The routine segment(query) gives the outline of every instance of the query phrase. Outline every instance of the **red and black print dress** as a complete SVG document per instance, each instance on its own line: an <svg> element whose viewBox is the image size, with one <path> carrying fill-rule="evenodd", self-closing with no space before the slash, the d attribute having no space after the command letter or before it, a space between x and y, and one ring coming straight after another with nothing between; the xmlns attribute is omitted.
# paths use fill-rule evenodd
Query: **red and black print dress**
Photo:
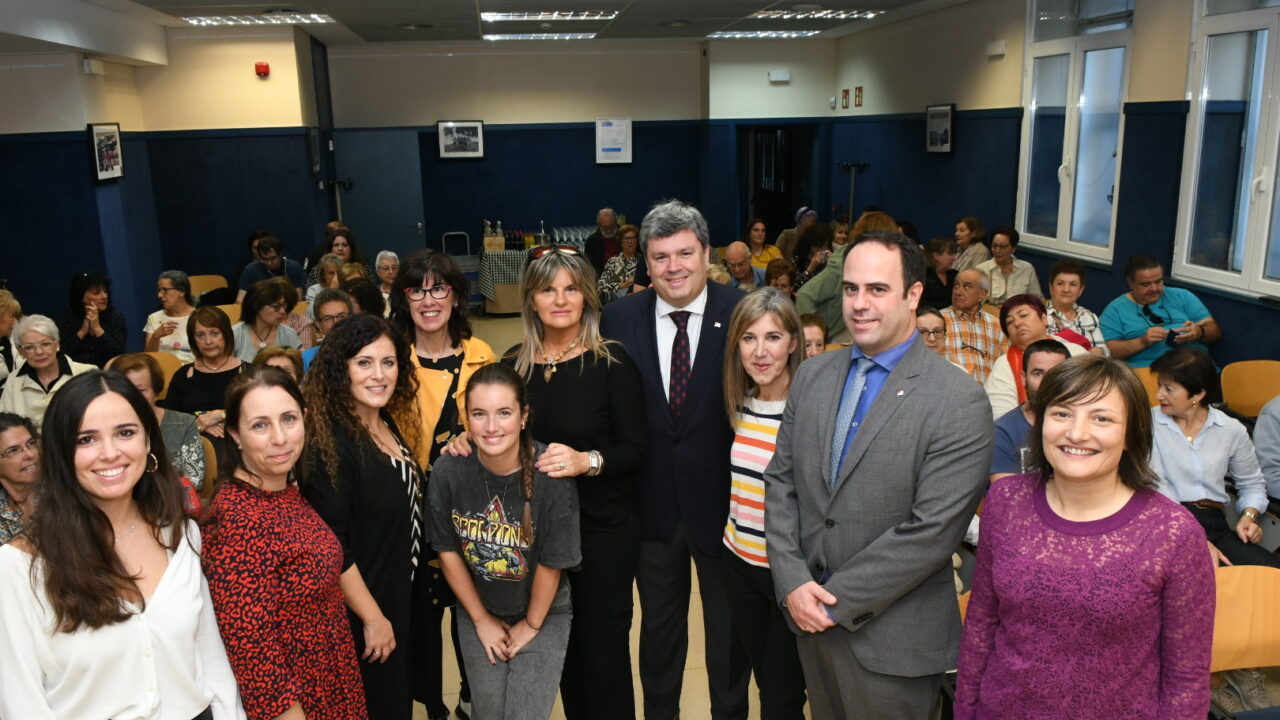
<svg viewBox="0 0 1280 720"><path fill-rule="evenodd" d="M221 633L249 720L271 719L286 711L293 702L299 702L308 720L365 720L367 716L364 694L344 599L339 584L344 554L334 534L292 485L279 492L267 492L237 480L223 483L216 492L203 533L203 564Z"/></svg>

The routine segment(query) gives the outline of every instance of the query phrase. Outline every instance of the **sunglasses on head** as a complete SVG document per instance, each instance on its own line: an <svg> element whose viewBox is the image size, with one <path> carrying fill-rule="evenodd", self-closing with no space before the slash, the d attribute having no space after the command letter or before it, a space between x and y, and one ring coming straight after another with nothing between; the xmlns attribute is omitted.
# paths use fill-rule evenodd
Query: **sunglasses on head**
<svg viewBox="0 0 1280 720"><path fill-rule="evenodd" d="M575 256L580 254L577 248L571 245L559 244L536 246L529 251L528 256L528 260L536 260L552 252L556 252Z"/></svg>

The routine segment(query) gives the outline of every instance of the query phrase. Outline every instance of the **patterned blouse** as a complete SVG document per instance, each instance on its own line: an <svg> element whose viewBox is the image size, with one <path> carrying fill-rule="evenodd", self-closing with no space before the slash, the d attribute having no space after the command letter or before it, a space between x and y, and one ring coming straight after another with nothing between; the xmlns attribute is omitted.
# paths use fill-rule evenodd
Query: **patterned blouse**
<svg viewBox="0 0 1280 720"><path fill-rule="evenodd" d="M614 293L618 291L620 282L629 278L634 281L639 256L626 257L620 254L609 259L598 279L598 290L603 293Z"/></svg>
<svg viewBox="0 0 1280 720"><path fill-rule="evenodd" d="M12 500L4 488L0 486L0 545L4 545L23 529L22 517L17 506Z"/></svg>

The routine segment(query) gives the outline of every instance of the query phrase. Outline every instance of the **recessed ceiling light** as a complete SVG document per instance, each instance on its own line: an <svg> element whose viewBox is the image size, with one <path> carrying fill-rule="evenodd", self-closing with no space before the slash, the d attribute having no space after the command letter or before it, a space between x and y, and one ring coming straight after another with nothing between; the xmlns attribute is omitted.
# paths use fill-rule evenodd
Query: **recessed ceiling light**
<svg viewBox="0 0 1280 720"><path fill-rule="evenodd" d="M710 33L705 37L716 39L784 39L805 38L817 35L822 31L816 30L808 30L804 31L721 31Z"/></svg>
<svg viewBox="0 0 1280 720"><path fill-rule="evenodd" d="M519 40L583 40L595 38L596 33L513 33L511 34L487 34L483 35L483 40L494 41Z"/></svg>
<svg viewBox="0 0 1280 720"><path fill-rule="evenodd" d="M845 20L871 19L885 12L880 10L825 10L818 6L812 6L813 9L801 9L807 6L797 5L791 10L765 10L756 12L747 17L754 19L774 19Z"/></svg>
<svg viewBox="0 0 1280 720"><path fill-rule="evenodd" d="M262 15L239 15L186 17L180 18L191 25L204 27L211 26L259 26L301 24L319 24L334 23L333 19L329 15L318 13L275 12Z"/></svg>
<svg viewBox="0 0 1280 720"><path fill-rule="evenodd" d="M481 12L481 19L486 22L515 21L546 21L550 20L567 21L577 20L582 21L599 21L615 19L619 13L615 11L589 10L591 11L543 11L521 12Z"/></svg>

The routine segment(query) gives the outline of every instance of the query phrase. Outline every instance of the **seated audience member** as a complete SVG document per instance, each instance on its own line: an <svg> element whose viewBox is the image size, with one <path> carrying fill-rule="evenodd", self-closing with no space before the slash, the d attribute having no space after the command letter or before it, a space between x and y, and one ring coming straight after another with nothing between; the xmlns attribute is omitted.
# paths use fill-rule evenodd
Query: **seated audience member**
<svg viewBox="0 0 1280 720"><path fill-rule="evenodd" d="M326 229L325 254L334 254L342 260L343 265L357 263L362 267L362 274L369 277L368 262L358 247L354 237L349 227L344 226L339 228ZM314 284L319 281L318 267L314 267L308 270L308 284Z"/></svg>
<svg viewBox="0 0 1280 720"><path fill-rule="evenodd" d="M849 343L852 339L843 318L842 307L842 286L845 249L849 245L835 242L838 238L832 237L833 248L826 267L816 276L802 286L796 297L797 310L802 314L811 313L819 314L827 323L828 336L831 342ZM897 222L884 212L871 211L859 218L847 237L855 238L865 233L878 230L897 231Z"/></svg>
<svg viewBox="0 0 1280 720"><path fill-rule="evenodd" d="M1001 305L1008 299L1017 295L1028 294L1038 297L1043 297L1036 271L1031 264L1014 256L1020 237L1016 230L1008 226L999 226L993 231L991 243L992 259L979 264L978 268L989 275L991 290L986 302L993 305Z"/></svg>
<svg viewBox="0 0 1280 720"><path fill-rule="evenodd" d="M1029 443L1035 416L1034 410L1035 396L1041 381L1046 373L1070 357L1067 348L1055 339L1044 339L1032 343L1024 350L1021 380L1025 389L1026 401L996 419L994 427L994 443L990 474L991 483L1006 476L1032 472L1029 460Z"/></svg>
<svg viewBox="0 0 1280 720"><path fill-rule="evenodd" d="M69 381L50 404L44 433L38 509L22 534L0 549L0 656L5 662L0 699L0 716L13 719L95 718L244 720L245 716L219 632L200 563L201 542L197 523L185 517L180 480L168 461L155 417L139 393L123 376L94 369Z"/></svg>
<svg viewBox="0 0 1280 720"><path fill-rule="evenodd" d="M619 228L617 216L613 209L607 207L599 210L596 219L596 229L584 242L584 252L598 275L602 273L607 261L621 251L620 243L618 239Z"/></svg>
<svg viewBox="0 0 1280 720"><path fill-rule="evenodd" d="M345 291L338 289L326 289L317 296L315 304L316 312L315 328L317 332L316 344L301 353L304 370L309 370L311 362L317 352L324 338L340 320L344 319L354 313L351 298Z"/></svg>
<svg viewBox="0 0 1280 720"><path fill-rule="evenodd" d="M830 246L833 251L838 250L842 252L845 247L848 243L850 238L851 230L849 223L838 220L831 222L828 226L831 232L830 239Z"/></svg>
<svg viewBox="0 0 1280 720"><path fill-rule="evenodd" d="M309 277L321 257L327 254L331 254L331 236L336 233L350 232L350 228L344 221L334 220L327 223L322 231L324 238L310 250L302 263L303 269L307 272Z"/></svg>
<svg viewBox="0 0 1280 720"><path fill-rule="evenodd" d="M770 262L765 270L765 285L780 291L790 299L794 300L794 280L796 273L795 267L787 260L779 258Z"/></svg>
<svg viewBox="0 0 1280 720"><path fill-rule="evenodd" d="M955 262L954 268L959 272L969 269L975 269L982 263L991 258L991 253L983 242L985 235L984 230L979 220L975 217L965 217L956 222L954 235L959 255Z"/></svg>
<svg viewBox="0 0 1280 720"><path fill-rule="evenodd" d="M811 358L826 351L827 337L826 325L821 316L814 314L804 314L799 316L804 339L804 349L805 359Z"/></svg>
<svg viewBox="0 0 1280 720"><path fill-rule="evenodd" d="M899 232L910 239L917 242L919 245L918 231L913 222L899 219Z"/></svg>
<svg viewBox="0 0 1280 720"><path fill-rule="evenodd" d="M1280 397L1272 399L1265 405L1257 418L1253 438L1260 466L1265 478L1268 496L1280 499Z"/></svg>
<svg viewBox="0 0 1280 720"><path fill-rule="evenodd" d="M14 344L24 362L8 379L0 396L0 412L10 412L27 418L39 427L51 398L71 377L94 369L93 365L74 361L61 351L59 328L47 317L39 314L26 316L17 322L13 329Z"/></svg>
<svg viewBox="0 0 1280 720"><path fill-rule="evenodd" d="M931 239L927 245L925 255L928 265L923 293L920 301L920 305L938 308L944 308L951 304L956 275L958 271L954 269L957 252L955 241L951 238L941 237Z"/></svg>
<svg viewBox="0 0 1280 720"><path fill-rule="evenodd" d="M158 406L158 396L164 389L164 380L161 368L155 358L143 352L115 357L106 369L125 375L147 402L156 417L167 455L177 474L188 479L197 490L202 487L206 464L203 447L195 417L191 414Z"/></svg>
<svg viewBox="0 0 1280 720"><path fill-rule="evenodd" d="M1206 345L1221 339L1221 329L1202 302L1190 290L1164 287L1164 270L1157 259L1145 253L1129 257L1125 267L1125 276L1131 290L1108 304L1101 315L1101 330L1112 356L1125 361L1133 368L1147 367L1170 348L1189 343L1207 351Z"/></svg>
<svg viewBox="0 0 1280 720"><path fill-rule="evenodd" d="M724 253L725 263L732 278L730 285L742 291L747 291L765 285L765 270L752 266L749 248L746 244L739 241L735 241L726 247Z"/></svg>
<svg viewBox="0 0 1280 720"><path fill-rule="evenodd" d="M375 270L378 281L378 288L382 294L388 315L390 307L390 296L399 267L399 257L395 252L388 250L382 250L377 255L375 261Z"/></svg>
<svg viewBox="0 0 1280 720"><path fill-rule="evenodd" d="M825 268L832 253L833 224L814 224L800 238L796 246L795 254L790 257L793 266L798 269L793 282L793 289L798 291L807 281L819 273ZM847 242L848 225L841 223L844 227L844 234Z"/></svg>
<svg viewBox="0 0 1280 720"><path fill-rule="evenodd" d="M185 364L195 359L187 340L186 326L195 304L187 274L177 270L169 270L161 273L157 281L157 294L162 308L149 315L143 330L146 334L144 350L148 352L168 352L174 354Z"/></svg>
<svg viewBox="0 0 1280 720"><path fill-rule="evenodd" d="M39 473L40 457L37 428L29 419L12 413L2 412L0 416L0 545L4 545L13 537L21 532L34 506L35 484Z"/></svg>
<svg viewBox="0 0 1280 720"><path fill-rule="evenodd" d="M338 277L339 285L350 280L363 279L372 281L369 274L368 268L361 263L355 262L346 262L340 267Z"/></svg>
<svg viewBox="0 0 1280 720"><path fill-rule="evenodd" d="M1150 463L1160 479L1157 489L1166 496L1185 505L1204 528L1209 541L1232 564L1267 565L1280 568L1280 558L1256 545L1263 533L1257 521L1267 507L1266 486L1253 445L1243 425L1210 404L1220 400L1220 385L1216 367L1206 352L1194 347L1180 347L1163 354L1149 366L1158 378L1157 407L1152 407L1154 445ZM1241 516L1233 529L1228 524L1224 506L1230 499L1223 479L1230 474L1238 497L1234 508Z"/></svg>
<svg viewBox="0 0 1280 720"><path fill-rule="evenodd" d="M238 288L241 277L248 266L255 262L261 260L259 246L261 239L273 235L269 231L262 229L256 229L249 235L247 244L249 252L248 258L243 261L237 269L231 283L232 288Z"/></svg>
<svg viewBox="0 0 1280 720"><path fill-rule="evenodd" d="M993 418L998 418L1026 401L1026 391L1020 380L1023 367L1023 353L1026 347L1039 340L1052 339L1062 343L1073 357L1087 352L1082 346L1061 337L1048 335L1047 314L1041 298L1028 294L1012 296L1001 306L1000 321L1010 342L1006 352L996 359L984 387L992 407Z"/></svg>
<svg viewBox="0 0 1280 720"><path fill-rule="evenodd" d="M219 307L205 306L196 309L187 325L188 339L196 357L195 361L178 369L171 378L165 400L160 403L163 407L195 415L198 429L204 434L213 438L223 438L225 420L224 399L227 388L244 367L236 355L232 327L226 314Z"/></svg>
<svg viewBox="0 0 1280 720"><path fill-rule="evenodd" d="M1069 329L1079 337L1068 337L1095 354L1109 355L1097 316L1091 311L1079 305L1078 301L1084 290L1085 267L1075 260L1063 259L1055 262L1050 270L1050 303L1047 307L1050 334L1059 334Z"/></svg>
<svg viewBox="0 0 1280 720"><path fill-rule="evenodd" d="M19 357L14 352L12 333L14 325L22 316L21 305L10 291L0 289L0 391L9 375L16 367Z"/></svg>
<svg viewBox="0 0 1280 720"><path fill-rule="evenodd" d="M817 212L807 207L800 207L795 214L795 227L783 230L776 239L775 244L779 251L781 257L788 258L796 254L800 238L817 223Z"/></svg>
<svg viewBox="0 0 1280 720"><path fill-rule="evenodd" d="M313 308L315 298L323 289L340 287L339 269L345 264L340 257L332 253L328 253L321 257L316 266L317 282L308 287L305 294L305 300L308 304L308 317L314 319Z"/></svg>
<svg viewBox="0 0 1280 720"><path fill-rule="evenodd" d="M947 332L945 319L940 311L933 307L921 304L916 311L916 328L926 347L939 355L946 356L946 342Z"/></svg>
<svg viewBox="0 0 1280 720"><path fill-rule="evenodd" d="M303 381L305 370L301 352L295 348L280 346L270 346L261 350L255 357L251 364L252 368L267 366L276 367L283 370L291 376L300 386Z"/></svg>
<svg viewBox="0 0 1280 720"><path fill-rule="evenodd" d="M1185 510L1153 490L1157 477L1146 461L1151 449L1151 418L1143 385L1121 362L1087 354L1067 360L1046 375L1036 394L1030 458L1032 473L1005 478L993 484L986 495L976 565L959 654L954 718L1158 718L1162 720L1203 720L1210 706L1209 673L1213 634L1215 581L1203 534ZM1094 454L1082 459L1082 446Z"/></svg>
<svg viewBox="0 0 1280 720"><path fill-rule="evenodd" d="M301 291L308 286L306 274L299 263L283 256L279 239L271 234L258 240L258 253L260 259L248 265L241 274L236 302L240 304L253 284L275 277L284 277L298 290L298 294L290 302L295 303L302 300Z"/></svg>
<svg viewBox="0 0 1280 720"><path fill-rule="evenodd" d="M982 309L983 302L989 291L989 279L986 274L974 268L958 272L952 296L952 304L941 311L948 329L946 358L964 368L980 384L985 383L997 358L1005 353L1008 347L1008 339L996 318Z"/></svg>
<svg viewBox="0 0 1280 720"><path fill-rule="evenodd" d="M241 305L241 321L231 327L235 355L244 362L251 362L260 350L270 345L281 345L289 347L301 347L301 341L296 331L285 322L296 300L277 283L267 280L251 285Z"/></svg>
<svg viewBox="0 0 1280 720"><path fill-rule="evenodd" d="M597 288L605 302L622 297L632 292L636 277L638 264L642 259L638 252L639 229L633 225L628 224L620 227L618 233L621 251L607 261L597 281Z"/></svg>
<svg viewBox="0 0 1280 720"><path fill-rule="evenodd" d="M766 270L771 261L786 258L776 245L768 244L766 238L766 227L764 221L758 218L753 218L748 224L746 229L739 239L748 246L753 267Z"/></svg>
<svg viewBox="0 0 1280 720"><path fill-rule="evenodd" d="M289 309L284 323L292 328L299 338L300 342L299 349L304 350L314 346L314 328L312 320L307 314L295 312L296 303L289 305ZM286 299L297 295L294 287L285 277L272 278L269 282L275 285Z"/></svg>
<svg viewBox="0 0 1280 720"><path fill-rule="evenodd" d="M728 270L724 266L717 263L712 263L708 268L707 276L709 280L723 285L727 285L731 283L733 279Z"/></svg>
<svg viewBox="0 0 1280 720"><path fill-rule="evenodd" d="M101 367L111 358L124 352L127 334L126 322L122 313L112 307L110 301L110 278L96 270L76 274L72 279L69 290L68 309L58 317L57 324L61 339L63 352L73 361Z"/></svg>
<svg viewBox="0 0 1280 720"><path fill-rule="evenodd" d="M356 314L371 314L379 316L385 316L385 307L381 294L371 282L364 278L352 278L343 282L342 288L348 295L352 303L352 312Z"/></svg>

